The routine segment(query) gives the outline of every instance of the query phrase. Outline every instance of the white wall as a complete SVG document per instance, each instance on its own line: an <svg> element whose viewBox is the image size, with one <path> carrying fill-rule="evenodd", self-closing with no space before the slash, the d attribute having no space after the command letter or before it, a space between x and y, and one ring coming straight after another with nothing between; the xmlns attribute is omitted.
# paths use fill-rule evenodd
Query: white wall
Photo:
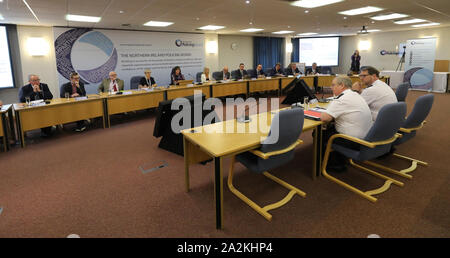
<svg viewBox="0 0 450 258"><path fill-rule="evenodd" d="M379 70L395 70L399 62L400 58L393 55L380 55L380 50L395 51L399 43L405 43L409 39L415 39L427 36L432 36L437 38L436 60L450 60L450 27L443 27L441 28L417 29L406 31L371 33L365 36L354 36L342 37L340 43L340 64L338 73L346 73L349 69L351 65L351 60L350 58L356 48L358 49L359 40L368 40L371 44L370 50L366 51L360 51L361 59L361 66L368 65L374 66Z"/></svg>
<svg viewBox="0 0 450 258"><path fill-rule="evenodd" d="M214 71L218 71L222 69L220 68L219 63L219 53L220 51L219 46L216 53L208 53L207 48L207 43L213 41L211 42L216 42L217 46L218 46L218 34L205 34L205 67L208 67L210 70L211 76Z"/></svg>
<svg viewBox="0 0 450 258"><path fill-rule="evenodd" d="M238 69L240 63L245 63L245 69L254 69L253 58L253 38L250 36L221 35L220 35L218 36L219 42L219 71L225 66L229 67L230 72L234 70ZM231 49L231 44L236 43L238 47L234 50Z"/></svg>
<svg viewBox="0 0 450 258"><path fill-rule="evenodd" d="M28 83L28 74L34 74L39 75L42 83L47 83L54 97L59 97L59 88L57 76L54 42L53 27L24 26L17 26L18 37L22 69L22 80L21 85L24 85ZM48 55L44 56L31 56L27 50L26 44L29 37L41 37L46 40L50 47Z"/></svg>

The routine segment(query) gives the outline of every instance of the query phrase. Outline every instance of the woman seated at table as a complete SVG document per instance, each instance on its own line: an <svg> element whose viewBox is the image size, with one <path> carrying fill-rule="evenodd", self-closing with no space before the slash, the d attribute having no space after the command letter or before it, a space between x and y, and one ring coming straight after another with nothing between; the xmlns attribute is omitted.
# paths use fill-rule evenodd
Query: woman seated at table
<svg viewBox="0 0 450 258"><path fill-rule="evenodd" d="M185 80L185 79L183 75L179 66L177 66L172 69L171 78L171 85L179 85L179 82L177 82L181 80Z"/></svg>
<svg viewBox="0 0 450 258"><path fill-rule="evenodd" d="M151 71L150 69L146 69L144 72L145 76L141 78L138 87L139 89L143 88L147 88L147 87L151 88L152 87L156 87L157 85L153 77L151 77Z"/></svg>
<svg viewBox="0 0 450 258"><path fill-rule="evenodd" d="M210 81L210 72L209 68L205 67L203 72L201 76L201 82L204 83L208 81Z"/></svg>

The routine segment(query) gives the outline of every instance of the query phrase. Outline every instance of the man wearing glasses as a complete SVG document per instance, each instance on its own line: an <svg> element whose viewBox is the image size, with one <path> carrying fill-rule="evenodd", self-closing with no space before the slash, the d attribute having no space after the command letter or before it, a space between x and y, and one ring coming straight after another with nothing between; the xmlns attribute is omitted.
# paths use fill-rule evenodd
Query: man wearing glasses
<svg viewBox="0 0 450 258"><path fill-rule="evenodd" d="M83 82L80 82L80 77L78 73L74 72L70 74L70 82L63 84L61 88L63 90L59 93L61 98L65 98L67 93L70 98L80 97L86 95L86 93ZM82 121L76 121L77 125L75 129L76 132L83 132L86 128L86 126L84 120L80 120Z"/></svg>
<svg viewBox="0 0 450 258"><path fill-rule="evenodd" d="M19 91L19 100L23 103L27 101L27 97L31 101L36 100L40 100L40 99L44 100L53 98L53 96L49 89L48 85L44 83L40 83L40 79L38 75L31 74L28 77L30 83L22 87ZM41 137L48 137L52 135L52 126L49 127L41 128Z"/></svg>
<svg viewBox="0 0 450 258"><path fill-rule="evenodd" d="M361 72L359 76L361 81L366 87L361 93L361 97L363 97L367 103L371 111L372 116L372 120L375 121L377 117L379 111L383 106L387 104L396 103L397 101L396 95L389 85L379 80L379 71L373 67L367 66L361 68Z"/></svg>

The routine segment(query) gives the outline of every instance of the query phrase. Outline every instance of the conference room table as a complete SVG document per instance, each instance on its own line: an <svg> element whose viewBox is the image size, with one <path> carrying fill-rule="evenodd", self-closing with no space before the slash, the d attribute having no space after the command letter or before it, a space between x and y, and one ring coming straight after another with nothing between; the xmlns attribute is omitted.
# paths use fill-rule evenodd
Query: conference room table
<svg viewBox="0 0 450 258"><path fill-rule="evenodd" d="M0 124L0 137L2 137L3 141L3 148L5 152L9 150L11 145L9 143L10 137L16 138L14 136L9 133L14 134L14 123L12 111L13 111L12 104L8 104L6 105L1 106L0 111L0 117L1 115Z"/></svg>
<svg viewBox="0 0 450 258"><path fill-rule="evenodd" d="M14 104L14 108L16 116L18 131L18 137L22 147L25 147L24 133L31 130L68 123L99 117L103 117L103 127L105 128L104 98L96 94L86 96L88 98L69 98L71 99L60 98L52 99L49 104L35 105L28 106L26 103L18 103Z"/></svg>
<svg viewBox="0 0 450 258"><path fill-rule="evenodd" d="M262 141L268 134L273 117L279 110L257 114L250 116L251 121L247 123L239 123L234 119L190 129L182 130L184 149L185 183L186 191L190 191L189 166L207 160L214 159L214 189L215 201L216 229L223 229L223 162L224 158L239 154L259 147ZM322 128L323 122L308 119L304 119L303 132L313 130L313 139L314 149L312 157L312 178L314 179L319 176L321 172L322 152ZM318 104L321 106L326 106L326 104Z"/></svg>

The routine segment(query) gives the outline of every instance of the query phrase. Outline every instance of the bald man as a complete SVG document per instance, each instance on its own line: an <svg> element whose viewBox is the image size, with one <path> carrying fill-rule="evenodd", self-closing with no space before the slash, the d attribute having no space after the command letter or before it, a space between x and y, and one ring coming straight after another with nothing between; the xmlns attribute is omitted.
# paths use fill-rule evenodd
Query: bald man
<svg viewBox="0 0 450 258"><path fill-rule="evenodd" d="M109 78L103 80L101 84L100 84L98 88L98 92L110 92L108 91L115 92L124 90L124 81L118 78L116 72L112 71L109 74Z"/></svg>

